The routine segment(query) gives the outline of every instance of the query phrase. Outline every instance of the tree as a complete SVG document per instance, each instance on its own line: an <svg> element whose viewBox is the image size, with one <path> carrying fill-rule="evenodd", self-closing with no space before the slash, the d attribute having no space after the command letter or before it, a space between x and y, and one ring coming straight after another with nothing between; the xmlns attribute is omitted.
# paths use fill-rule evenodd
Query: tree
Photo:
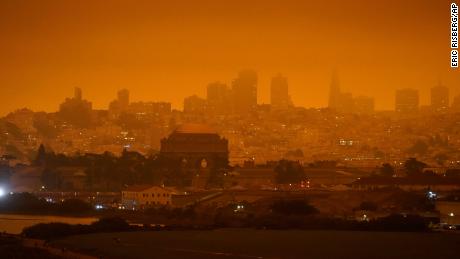
<svg viewBox="0 0 460 259"><path fill-rule="evenodd" d="M280 160L275 168L276 178L277 182L281 184L296 183L300 183L305 177L304 171L302 166L301 166L299 162L292 161L286 160L282 159L284 160Z"/></svg>
<svg viewBox="0 0 460 259"><path fill-rule="evenodd" d="M392 177L394 175L395 171L392 165L388 163L384 163L379 170L379 174L384 177Z"/></svg>
<svg viewBox="0 0 460 259"><path fill-rule="evenodd" d="M448 154L443 153L439 153L437 154L433 157L436 161L438 165L443 166L445 163L449 158L447 155Z"/></svg>
<svg viewBox="0 0 460 259"><path fill-rule="evenodd" d="M428 150L428 146L425 142L421 140L417 140L412 147L410 147L408 151L409 153L422 155L426 154Z"/></svg>
<svg viewBox="0 0 460 259"><path fill-rule="evenodd" d="M405 160L404 166L407 176L411 177L418 176L422 175L423 171L423 169L427 167L427 164L423 163L424 162L419 161L415 158L409 158L406 162Z"/></svg>
<svg viewBox="0 0 460 259"><path fill-rule="evenodd" d="M46 157L46 152L45 148L43 144L42 143L39 147L34 163L36 165L43 165L45 163Z"/></svg>
<svg viewBox="0 0 460 259"><path fill-rule="evenodd" d="M51 168L45 168L42 173L41 178L42 183L47 187L45 188L51 189L49 190L59 189L61 188L62 182L61 178L56 170L55 170Z"/></svg>
<svg viewBox="0 0 460 259"><path fill-rule="evenodd" d="M447 177L460 177L460 169L447 169L445 175Z"/></svg>
<svg viewBox="0 0 460 259"><path fill-rule="evenodd" d="M46 138L53 138L57 136L58 132L57 128L51 123L47 116L49 116L44 112L39 112L34 114L33 121L33 125L35 129L36 129L38 134Z"/></svg>
<svg viewBox="0 0 460 259"><path fill-rule="evenodd" d="M278 200L280 201L275 201L271 206L271 208L274 213L286 215L308 215L315 214L319 212L318 209L311 205L305 200Z"/></svg>
<svg viewBox="0 0 460 259"><path fill-rule="evenodd" d="M360 210L369 211L376 211L378 209L378 205L376 203L369 201L364 201L360 204L359 208Z"/></svg>

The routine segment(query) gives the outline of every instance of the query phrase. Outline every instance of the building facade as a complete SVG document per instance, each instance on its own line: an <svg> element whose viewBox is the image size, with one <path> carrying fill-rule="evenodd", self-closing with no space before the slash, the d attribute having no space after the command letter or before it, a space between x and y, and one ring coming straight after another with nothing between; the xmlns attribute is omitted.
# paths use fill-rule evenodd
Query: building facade
<svg viewBox="0 0 460 259"><path fill-rule="evenodd" d="M279 75L276 76L272 78L271 85L271 105L272 109L277 110L284 110L288 108L291 104L291 102L288 89L288 82L287 78L279 74Z"/></svg>
<svg viewBox="0 0 460 259"><path fill-rule="evenodd" d="M227 85L219 82L215 82L207 85L207 99L208 111L218 115L228 114L232 110L231 103L231 90L227 86Z"/></svg>
<svg viewBox="0 0 460 259"><path fill-rule="evenodd" d="M148 185L135 185L129 187L122 191L122 203L125 209L141 209L149 207L160 206L168 206L172 205L172 196L174 193L174 191L170 189L158 186Z"/></svg>
<svg viewBox="0 0 460 259"><path fill-rule="evenodd" d="M233 109L236 114L246 114L249 112L254 111L257 106L257 82L258 80L256 72L251 70L244 70L238 73L238 78L234 79L232 83L233 105Z"/></svg>
<svg viewBox="0 0 460 259"><path fill-rule="evenodd" d="M410 113L417 112L419 109L419 93L417 90L406 88L408 89L401 89L396 91L395 98L395 111L403 113Z"/></svg>
<svg viewBox="0 0 460 259"><path fill-rule="evenodd" d="M228 140L219 136L218 134L206 125L202 124L183 124L171 133L168 137L161 140L160 158L168 163L179 165L185 171L194 176L200 176L199 188L204 188L211 173L226 169L228 165Z"/></svg>
<svg viewBox="0 0 460 259"><path fill-rule="evenodd" d="M431 89L431 107L433 111L438 112L447 111L449 108L449 90L446 86L439 85L432 88Z"/></svg>

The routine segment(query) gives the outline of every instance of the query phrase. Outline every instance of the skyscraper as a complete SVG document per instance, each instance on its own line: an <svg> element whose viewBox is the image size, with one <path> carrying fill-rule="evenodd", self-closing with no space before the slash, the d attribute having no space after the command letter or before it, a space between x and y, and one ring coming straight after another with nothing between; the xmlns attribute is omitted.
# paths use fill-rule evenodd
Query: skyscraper
<svg viewBox="0 0 460 259"><path fill-rule="evenodd" d="M121 109L123 110L127 108L129 104L129 91L127 89L123 89L119 91L118 91L117 95L118 99L117 99Z"/></svg>
<svg viewBox="0 0 460 259"><path fill-rule="evenodd" d="M419 94L418 90L416 90L407 88L405 89L401 89L396 91L395 98L395 111L403 113L406 113L417 112L419 108Z"/></svg>
<svg viewBox="0 0 460 259"><path fill-rule="evenodd" d="M449 90L446 86L439 85L432 88L431 89L431 107L433 111L438 111L436 112L442 111L446 111L449 107Z"/></svg>
<svg viewBox="0 0 460 259"><path fill-rule="evenodd" d="M198 95L195 95L187 97L184 100L184 107L183 111L186 113L196 114L205 113L206 111L206 100L197 96Z"/></svg>
<svg viewBox="0 0 460 259"><path fill-rule="evenodd" d="M219 82L210 83L207 87L207 102L209 110L214 113L220 115L228 113L231 111L231 92L227 85Z"/></svg>
<svg viewBox="0 0 460 259"><path fill-rule="evenodd" d="M244 70L240 71L237 78L233 80L232 84L233 104L234 112L238 114L246 114L253 110L257 107L257 82L258 80L256 72L251 70Z"/></svg>
<svg viewBox="0 0 460 259"><path fill-rule="evenodd" d="M330 85L329 100L328 107L338 112L346 113L350 113L353 112L354 108L354 101L352 93L346 92L342 92L340 88L337 73L338 72L334 71L332 77L331 83Z"/></svg>
<svg viewBox="0 0 460 259"><path fill-rule="evenodd" d="M74 98L77 100L82 100L82 89L78 87L75 87L74 92Z"/></svg>
<svg viewBox="0 0 460 259"><path fill-rule="evenodd" d="M283 75L279 74L278 75L272 78L271 85L271 105L272 109L280 110L281 109L287 109L291 103L291 102L288 90L288 83L287 78L282 76Z"/></svg>
<svg viewBox="0 0 460 259"><path fill-rule="evenodd" d="M456 95L453 100L452 104L451 109L453 112L460 112L460 95Z"/></svg>
<svg viewBox="0 0 460 259"><path fill-rule="evenodd" d="M112 118L114 118L118 117L121 113L126 111L128 109L129 103L129 92L127 89L123 89L117 92L117 99L113 100L109 105L109 113Z"/></svg>
<svg viewBox="0 0 460 259"><path fill-rule="evenodd" d="M75 88L74 94L74 98L68 98L60 105L58 115L62 120L68 122L74 126L84 128L90 126L92 122L92 103L82 98L82 90L79 88Z"/></svg>
<svg viewBox="0 0 460 259"><path fill-rule="evenodd" d="M329 94L329 98L328 107L332 109L338 109L340 105L341 93L338 77L336 72L334 71L332 76L332 80L330 86Z"/></svg>

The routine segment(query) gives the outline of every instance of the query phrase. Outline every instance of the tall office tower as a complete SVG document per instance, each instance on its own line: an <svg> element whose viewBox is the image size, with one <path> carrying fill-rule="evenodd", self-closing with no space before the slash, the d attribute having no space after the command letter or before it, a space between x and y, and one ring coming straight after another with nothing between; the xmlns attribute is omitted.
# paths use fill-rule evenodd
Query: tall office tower
<svg viewBox="0 0 460 259"><path fill-rule="evenodd" d="M438 112L443 111L447 111L449 107L449 88L446 87L441 85L439 85L432 88L431 89L431 106L432 110Z"/></svg>
<svg viewBox="0 0 460 259"><path fill-rule="evenodd" d="M460 112L460 95L456 95L453 100L452 104L451 109L453 112Z"/></svg>
<svg viewBox="0 0 460 259"><path fill-rule="evenodd" d="M237 114L246 114L249 112L254 110L257 106L257 82L258 80L256 72L251 70L244 70L240 71L237 78L233 80L232 84L233 104L234 112Z"/></svg>
<svg viewBox="0 0 460 259"><path fill-rule="evenodd" d="M118 97L117 100L121 110L124 110L128 108L129 104L129 91L127 89L123 89L119 91L118 90L117 97Z"/></svg>
<svg viewBox="0 0 460 259"><path fill-rule="evenodd" d="M82 100L82 89L78 87L75 87L74 92L74 99L78 100Z"/></svg>
<svg viewBox="0 0 460 259"><path fill-rule="evenodd" d="M291 104L291 102L288 90L288 82L286 77L284 77L280 74L278 74L278 75L272 78L271 85L271 105L272 109L279 110L284 110L288 108Z"/></svg>
<svg viewBox="0 0 460 259"><path fill-rule="evenodd" d="M116 99L111 102L110 101L108 112L109 110L109 116L113 119L117 118L120 114L127 111L129 107L129 92L127 89L123 89L119 91L118 91L117 95L117 99Z"/></svg>
<svg viewBox="0 0 460 259"><path fill-rule="evenodd" d="M341 105L340 105L342 97L342 94L340 89L338 77L336 72L334 71L333 75L332 76L332 80L330 86L329 94L329 98L328 107L332 109L339 109Z"/></svg>
<svg viewBox="0 0 460 259"><path fill-rule="evenodd" d="M227 85L219 82L210 83L207 87L207 101L208 107L210 112L220 115L228 113L231 111L231 92Z"/></svg>
<svg viewBox="0 0 460 259"><path fill-rule="evenodd" d="M80 127L84 128L90 126L92 122L92 114L93 112L92 107L92 103L82 98L82 90L79 88L75 88L74 94L74 98L66 98L64 102L60 104L59 110L57 114L62 120L67 122L73 125L73 126Z"/></svg>
<svg viewBox="0 0 460 259"><path fill-rule="evenodd" d="M187 97L184 100L184 107L183 111L186 113L197 114L206 112L206 100L195 95Z"/></svg>
<svg viewBox="0 0 460 259"><path fill-rule="evenodd" d="M374 98L365 96L361 96L354 98L354 112L360 114L371 114L373 113L375 109L375 105Z"/></svg>
<svg viewBox="0 0 460 259"><path fill-rule="evenodd" d="M403 113L408 113L417 112L419 108L419 94L418 90L416 90L407 88L405 89L401 89L396 91L395 98L395 111Z"/></svg>

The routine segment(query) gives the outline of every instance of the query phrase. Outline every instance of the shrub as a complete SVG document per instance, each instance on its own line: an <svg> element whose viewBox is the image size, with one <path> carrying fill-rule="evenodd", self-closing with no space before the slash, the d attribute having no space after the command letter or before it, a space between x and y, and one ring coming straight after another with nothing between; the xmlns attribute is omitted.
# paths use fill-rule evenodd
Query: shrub
<svg viewBox="0 0 460 259"><path fill-rule="evenodd" d="M310 215L319 213L319 212L315 207L311 205L305 200L280 200L274 202L271 207L274 213L282 214L287 215Z"/></svg>

